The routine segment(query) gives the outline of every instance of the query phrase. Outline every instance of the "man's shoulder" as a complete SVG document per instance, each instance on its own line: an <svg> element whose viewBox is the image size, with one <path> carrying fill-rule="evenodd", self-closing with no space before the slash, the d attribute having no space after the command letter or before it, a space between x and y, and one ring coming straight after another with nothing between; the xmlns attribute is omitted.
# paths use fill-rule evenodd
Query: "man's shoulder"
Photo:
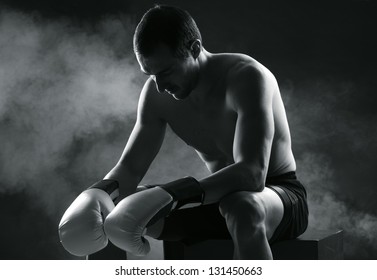
<svg viewBox="0 0 377 280"><path fill-rule="evenodd" d="M168 101L169 100L168 95L159 93L156 87L156 85L152 78L148 78L144 84L143 88L140 95L140 101L151 105L158 105L159 103L163 103Z"/></svg>
<svg viewBox="0 0 377 280"><path fill-rule="evenodd" d="M166 103L170 101L167 99L165 94L161 94L157 91L156 86L154 82L151 78L148 78L144 85L140 95L139 100L138 111L144 113L141 115L147 115L154 118L162 119L163 115L162 113L166 107Z"/></svg>
<svg viewBox="0 0 377 280"><path fill-rule="evenodd" d="M234 53L235 54L224 54L224 59L228 59L229 63L227 74L227 79L228 83L232 84L236 84L241 81L251 83L258 82L262 79L272 79L273 75L265 66L253 58L247 55Z"/></svg>
<svg viewBox="0 0 377 280"><path fill-rule="evenodd" d="M141 92L141 97L144 98L148 97L149 98L155 94L155 93L159 93L158 92L155 85L154 81L150 78L148 78L145 82Z"/></svg>
<svg viewBox="0 0 377 280"><path fill-rule="evenodd" d="M235 106L235 103L241 103L247 101L251 102L253 99L261 97L260 95L266 94L262 89L271 87L272 88L277 88L277 83L275 77L266 67L256 60L249 56L242 54L226 54L227 57L223 57L229 60L229 67L225 77L227 97Z"/></svg>

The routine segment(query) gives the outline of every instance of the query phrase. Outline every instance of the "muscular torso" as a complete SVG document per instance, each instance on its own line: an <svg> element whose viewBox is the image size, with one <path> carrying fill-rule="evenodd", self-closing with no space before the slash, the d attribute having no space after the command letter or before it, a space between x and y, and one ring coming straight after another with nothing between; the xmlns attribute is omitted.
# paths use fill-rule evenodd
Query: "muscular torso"
<svg viewBox="0 0 377 280"><path fill-rule="evenodd" d="M206 78L210 81L211 85L207 92L195 92L194 96L206 96L198 101L193 98L189 98L177 101L167 94L160 94L156 92L155 104L156 111L161 118L165 120L172 129L184 142L193 147L212 172L216 171L233 163L234 163L233 152L233 143L237 118L237 113L232 106L231 101L232 98L227 90L228 73L240 65L246 63L250 63L256 67L260 67L271 76L271 82L275 82L271 73L263 66L248 56L233 54L219 54L214 56ZM274 135L273 139L268 172L267 176L275 176L296 169L295 161L291 149L291 141L289 129L283 104L277 84L273 97Z"/></svg>

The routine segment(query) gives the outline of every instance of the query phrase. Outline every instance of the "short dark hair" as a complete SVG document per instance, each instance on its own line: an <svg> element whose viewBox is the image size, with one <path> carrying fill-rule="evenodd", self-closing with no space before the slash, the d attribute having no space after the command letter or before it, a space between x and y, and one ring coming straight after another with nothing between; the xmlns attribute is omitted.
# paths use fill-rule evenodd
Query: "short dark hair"
<svg viewBox="0 0 377 280"><path fill-rule="evenodd" d="M187 50L190 46L192 42L198 39L201 41L201 34L194 20L188 12L177 7L157 4L145 13L136 28L133 40L135 54L136 52L144 56L148 56L152 54L156 46L160 43L166 44L172 51L175 56L179 58L183 58L187 57Z"/></svg>

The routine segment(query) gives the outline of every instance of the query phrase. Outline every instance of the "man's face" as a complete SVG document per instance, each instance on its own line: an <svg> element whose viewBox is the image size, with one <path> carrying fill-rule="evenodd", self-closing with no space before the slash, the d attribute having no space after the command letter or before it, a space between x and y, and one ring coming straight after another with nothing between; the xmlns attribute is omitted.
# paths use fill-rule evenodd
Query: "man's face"
<svg viewBox="0 0 377 280"><path fill-rule="evenodd" d="M195 87L198 79L198 62L190 55L186 58L178 58L174 56L170 48L165 45L161 44L156 47L152 55L145 57L137 53L136 55L142 72L150 76L155 81L157 90L161 93L166 93L172 95L175 99L180 100L186 98Z"/></svg>

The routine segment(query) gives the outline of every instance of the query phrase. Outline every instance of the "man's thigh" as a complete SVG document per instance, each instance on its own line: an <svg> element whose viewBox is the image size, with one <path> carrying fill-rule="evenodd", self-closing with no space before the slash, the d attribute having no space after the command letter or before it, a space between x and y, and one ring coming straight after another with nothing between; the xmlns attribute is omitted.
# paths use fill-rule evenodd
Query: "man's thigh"
<svg viewBox="0 0 377 280"><path fill-rule="evenodd" d="M189 242L194 240L209 239L231 239L225 220L220 213L218 203L205 205L202 206L184 209L172 212L170 215L147 228L147 235L162 240L172 241L185 240Z"/></svg>
<svg viewBox="0 0 377 280"><path fill-rule="evenodd" d="M225 221L218 210L218 204L212 204L193 208L176 211L166 218L160 220L155 224L147 228L146 235L150 236L154 238L171 240L175 239L177 240L191 238L195 239L201 237L206 238L230 238ZM270 239L283 218L284 212L284 208L283 203L279 196L274 191L267 187L261 192L243 192L244 194L255 196L257 201L260 201L262 207L266 214L265 219L266 235L268 239Z"/></svg>
<svg viewBox="0 0 377 280"><path fill-rule="evenodd" d="M283 218L284 214L284 206L282 201L278 194L274 191L266 186L262 192L250 192L250 194L256 197L260 201L265 212L265 220L266 234L268 241L272 237L275 231L281 222Z"/></svg>

